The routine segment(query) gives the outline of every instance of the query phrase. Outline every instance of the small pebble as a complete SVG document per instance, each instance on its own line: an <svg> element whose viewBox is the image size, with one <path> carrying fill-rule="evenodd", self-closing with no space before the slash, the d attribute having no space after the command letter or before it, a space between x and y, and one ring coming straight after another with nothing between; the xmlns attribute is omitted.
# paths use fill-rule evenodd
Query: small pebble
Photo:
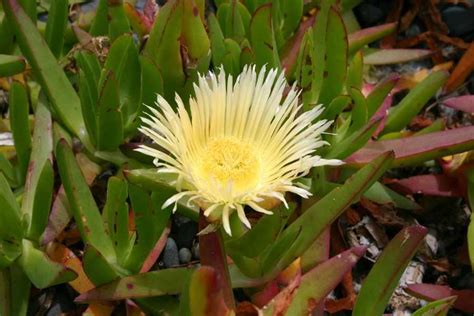
<svg viewBox="0 0 474 316"><path fill-rule="evenodd" d="M444 21L448 27L450 36L462 37L466 40L471 40L473 36L474 30L474 18L473 20L474 12L474 7L469 8L467 9L463 7L459 6L450 6L442 11L442 17Z"/></svg>
<svg viewBox="0 0 474 316"><path fill-rule="evenodd" d="M199 245L200 244L196 242L193 246L192 249L192 253L195 259L200 259Z"/></svg>
<svg viewBox="0 0 474 316"><path fill-rule="evenodd" d="M185 264L190 262L192 257L191 251L187 248L181 248L179 251L179 259L180 263Z"/></svg>
<svg viewBox="0 0 474 316"><path fill-rule="evenodd" d="M51 316L62 315L63 313L63 311L60 304L56 303L47 311L46 316Z"/></svg>
<svg viewBox="0 0 474 316"><path fill-rule="evenodd" d="M166 244L165 248L163 252L163 258L162 260L164 264L167 268L179 265L179 260L178 249L176 243L172 238L168 238Z"/></svg>

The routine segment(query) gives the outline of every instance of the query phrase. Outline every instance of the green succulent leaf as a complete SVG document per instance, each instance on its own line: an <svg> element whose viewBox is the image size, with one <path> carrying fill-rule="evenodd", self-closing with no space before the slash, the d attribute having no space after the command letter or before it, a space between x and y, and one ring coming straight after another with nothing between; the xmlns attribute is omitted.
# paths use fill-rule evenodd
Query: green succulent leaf
<svg viewBox="0 0 474 316"><path fill-rule="evenodd" d="M470 221L468 227L467 238L468 248L468 252L471 265L471 268L474 272L474 216L471 215ZM474 169L470 168L466 173L467 179L467 192L468 202L471 209L474 209Z"/></svg>
<svg viewBox="0 0 474 316"><path fill-rule="evenodd" d="M417 211L423 208L418 204L412 200L396 192L379 182L375 182L364 194L364 197L370 200L379 204L390 204L398 208L408 210Z"/></svg>
<svg viewBox="0 0 474 316"><path fill-rule="evenodd" d="M241 49L238 43L232 39L228 38L224 40L225 49L226 49L224 57L222 62L225 72L234 76L237 76L240 72L241 68L240 61Z"/></svg>
<svg viewBox="0 0 474 316"><path fill-rule="evenodd" d="M150 113L147 107L156 107L155 103L157 98L157 94L163 95L163 81L160 70L156 64L149 58L145 56L140 56L141 74L141 99L140 106L137 112L140 118L144 113Z"/></svg>
<svg viewBox="0 0 474 316"><path fill-rule="evenodd" d="M333 120L350 104L352 100L349 96L345 95L342 95L335 97L324 110L324 111L321 116L324 118L328 120Z"/></svg>
<svg viewBox="0 0 474 316"><path fill-rule="evenodd" d="M29 105L27 91L25 86L19 82L13 81L11 85L9 97L9 113L11 128L15 145L16 153L20 171L20 182L23 183L25 179L31 152L31 138L29 124Z"/></svg>
<svg viewBox="0 0 474 316"><path fill-rule="evenodd" d="M201 59L209 54L210 42L199 10L195 0L187 0L183 2L183 17L182 34L187 50L188 56L193 60Z"/></svg>
<svg viewBox="0 0 474 316"><path fill-rule="evenodd" d="M181 55L180 39L182 31L182 22L183 10L181 1L171 0L161 7L157 16L143 53L150 58L159 67L164 82L166 82L166 87L164 94L168 101L172 101L176 92L180 90L184 84L185 80Z"/></svg>
<svg viewBox="0 0 474 316"><path fill-rule="evenodd" d="M0 315L12 315L27 316L28 304L30 300L30 291L31 283L30 281L19 265L13 265L7 269L0 270Z"/></svg>
<svg viewBox="0 0 474 316"><path fill-rule="evenodd" d="M20 73L24 71L26 67L26 62L24 58L19 56L6 55L0 54L0 78L3 77L8 77Z"/></svg>
<svg viewBox="0 0 474 316"><path fill-rule="evenodd" d="M13 51L15 46L14 43L14 33L10 24L7 18L4 16L0 23L0 54L11 54Z"/></svg>
<svg viewBox="0 0 474 316"><path fill-rule="evenodd" d="M21 248L19 244L8 241L0 240L0 272L2 268L3 269L10 267L21 254Z"/></svg>
<svg viewBox="0 0 474 316"><path fill-rule="evenodd" d="M279 0L280 11L284 21L282 28L282 34L283 38L287 38L296 30L300 23L301 19L303 15L303 11L304 1L302 0Z"/></svg>
<svg viewBox="0 0 474 316"><path fill-rule="evenodd" d="M52 131L52 121L50 112L46 107L45 101L41 97L36 107L35 120L35 124L33 136L33 142L28 171L25 184L25 192L22 202L22 213L28 224L27 236L33 240L37 240L44 230L47 224L52 198L54 179L54 173L52 163L53 144Z"/></svg>
<svg viewBox="0 0 474 316"><path fill-rule="evenodd" d="M22 255L19 257L18 262L21 267L30 280L37 288L41 289L74 280L77 276L75 272L53 261L42 251L36 248L30 240L23 239L22 246Z"/></svg>
<svg viewBox="0 0 474 316"><path fill-rule="evenodd" d="M168 198L177 193L176 189L168 184L169 182L174 180L174 177L169 177L163 174L159 174L153 169L137 169L133 170L129 170L125 171L125 175L128 181L148 191L157 192L164 197L165 196ZM178 213L191 219L197 222L199 213L199 209L195 207L191 207L186 204L185 199L182 199L182 202L178 202L177 211Z"/></svg>
<svg viewBox="0 0 474 316"><path fill-rule="evenodd" d="M349 136L345 138L340 142L334 143L330 148L326 156L327 158L334 159L344 159L348 157L355 152L366 145L368 141L381 123L381 118L372 120L367 123L361 127Z"/></svg>
<svg viewBox="0 0 474 316"><path fill-rule="evenodd" d="M311 63L312 67L312 74L310 77L312 81L309 96L305 101L305 105L312 104L310 105L315 105L319 99L324 79L324 74L326 70L326 55L327 35L327 31L330 8L334 0L324 1L321 3L321 7L317 14L315 23L313 27L313 45L311 46L312 52L312 59ZM316 43L318 44L316 49Z"/></svg>
<svg viewBox="0 0 474 316"><path fill-rule="evenodd" d="M103 77L101 79L101 86L99 94L97 113L97 149L104 151L113 151L122 143L124 136L124 130L123 117L120 108L119 86L115 75L113 71L108 71L103 73Z"/></svg>
<svg viewBox="0 0 474 316"><path fill-rule="evenodd" d="M87 245L84 253L83 262L84 270L88 277L94 285L99 286L105 284L114 280L122 276L118 272L117 266L114 266L95 248L91 244Z"/></svg>
<svg viewBox="0 0 474 316"><path fill-rule="evenodd" d="M70 204L72 213L81 234L82 239L96 249L106 258L108 262L116 262L116 256L112 242L110 238L107 234L98 208L86 182L78 166L70 146L62 139L57 145L56 154L59 172L63 183L66 194Z"/></svg>
<svg viewBox="0 0 474 316"><path fill-rule="evenodd" d="M368 116L369 118L373 116L377 111L383 103L385 99L389 94L394 87L399 78L391 76L382 81L374 87L374 88L369 94L366 99L367 104Z"/></svg>
<svg viewBox="0 0 474 316"><path fill-rule="evenodd" d="M445 298L434 301L429 303L417 310L411 315L415 316L446 316L453 305L457 298L457 296L450 296Z"/></svg>
<svg viewBox="0 0 474 316"><path fill-rule="evenodd" d="M124 277L86 292L77 297L75 301L81 303L90 301L105 300L120 300L130 298L140 298L156 296L172 295L181 293L183 288L193 271L192 269L184 268L171 268Z"/></svg>
<svg viewBox="0 0 474 316"><path fill-rule="evenodd" d="M256 57L256 63L257 67L261 67L265 65L269 68L280 68L280 64L273 26L272 15L272 4L269 3L261 6L256 10L251 19L249 32L250 34L250 41Z"/></svg>
<svg viewBox="0 0 474 316"><path fill-rule="evenodd" d="M123 0L107 0L108 9L108 13L107 17L108 21L108 33L110 40L112 43L118 38L122 35L126 33L131 31L129 22L124 10L123 4Z"/></svg>
<svg viewBox="0 0 474 316"><path fill-rule="evenodd" d="M391 23L369 28L363 29L348 35L349 48L349 54L351 55L355 53L360 49L366 45L370 43L380 39L394 32L397 28L397 23Z"/></svg>
<svg viewBox="0 0 474 316"><path fill-rule="evenodd" d="M296 208L296 204L290 204L288 209L283 205L273 210L274 215L268 216L264 216L246 233L242 236L236 239L232 239L226 242L226 247L229 254L235 253L236 255L245 256L250 258L254 258L262 254L263 251L272 244L275 239L277 238L288 219ZM258 243L253 242L251 241L258 239Z"/></svg>
<svg viewBox="0 0 474 316"><path fill-rule="evenodd" d="M107 231L114 244L117 255L118 261L120 263L124 262L131 250L131 245L129 235L129 223L128 204L126 200L128 197L128 189L127 182L117 177L112 177L108 179L107 192L107 199L102 213Z"/></svg>
<svg viewBox="0 0 474 316"><path fill-rule="evenodd" d="M79 98L64 72L60 67L45 41L34 24L21 7L16 0L2 0L3 7L14 31L21 50L27 59L37 79L46 93L50 102L54 112L69 130L79 137L86 147L91 147L89 139L84 123Z"/></svg>
<svg viewBox="0 0 474 316"><path fill-rule="evenodd" d="M433 54L432 51L424 49L381 49L370 52L366 55L364 59L364 63L368 65L382 65L403 63L408 62L426 58Z"/></svg>
<svg viewBox="0 0 474 316"><path fill-rule="evenodd" d="M360 51L355 54L350 63L347 71L346 88L348 90L352 87L353 87L360 90L362 89L363 79L363 55Z"/></svg>
<svg viewBox="0 0 474 316"><path fill-rule="evenodd" d="M240 64L242 68L246 65L251 65L255 64L256 57L254 52L253 51L249 41L247 39L243 39L241 46L241 49Z"/></svg>
<svg viewBox="0 0 474 316"><path fill-rule="evenodd" d="M7 240L13 242L17 242L22 238L23 232L23 228L21 223L20 214L20 208L10 187L7 181L1 172L0 174L0 200L2 207L2 211L0 214L0 240ZM6 248L9 245L5 245Z"/></svg>
<svg viewBox="0 0 474 316"><path fill-rule="evenodd" d="M152 195L135 185L129 185L130 197L134 214L137 238L137 242L132 251L125 265L129 269L135 272L139 272L143 263L156 244L169 221L172 211L172 206L165 209L160 208L169 196L165 191L155 191Z"/></svg>
<svg viewBox="0 0 474 316"><path fill-rule="evenodd" d="M430 124L430 125L414 133L413 136L416 136L428 134L435 132L439 132L445 130L446 126L446 121L444 118L440 118L435 120Z"/></svg>
<svg viewBox="0 0 474 316"><path fill-rule="evenodd" d="M319 93L318 103L328 104L337 96L341 94L346 79L347 69L347 59L348 49L347 36L342 16L333 8L328 11L326 33L324 49L324 69L321 87ZM320 50L316 45L314 50ZM316 57L315 62L320 61ZM318 43L316 39L314 43ZM316 29L315 34L318 32Z"/></svg>
<svg viewBox="0 0 474 316"><path fill-rule="evenodd" d="M412 119L435 94L443 85L448 80L448 73L442 71L432 73L405 96L399 104L391 109L386 121L383 133L397 132L404 128Z"/></svg>
<svg viewBox="0 0 474 316"><path fill-rule="evenodd" d="M226 54L226 46L224 40L224 36L221 28L217 19L213 13L208 16L208 21L209 33L211 49L212 60L214 67L217 67L223 63L224 57Z"/></svg>
<svg viewBox="0 0 474 316"><path fill-rule="evenodd" d="M107 4L108 0L99 0L98 3L97 8L95 12L95 16L91 24L91 26L89 32L91 36L104 36L108 34L109 30L108 8Z"/></svg>
<svg viewBox="0 0 474 316"><path fill-rule="evenodd" d="M63 47L65 34L67 26L68 18L68 8L69 0L56 0L51 3L50 9L48 12L48 17L46 25L45 39L52 53L57 58L61 55Z"/></svg>
<svg viewBox="0 0 474 316"><path fill-rule="evenodd" d="M353 108L351 112L351 124L348 131L349 135L359 130L367 123L368 119L368 112L367 103L365 98L361 91L353 87L349 89L349 93L351 96L354 104Z"/></svg>
<svg viewBox="0 0 474 316"><path fill-rule="evenodd" d="M6 158L4 153L0 153L0 173L2 173L8 182L11 188L16 188L18 185L17 175L16 171L10 161Z"/></svg>
<svg viewBox="0 0 474 316"><path fill-rule="evenodd" d="M125 127L130 128L137 115L137 111L140 106L140 99L141 75L140 70L141 70L138 51L131 34L124 34L116 39L110 48L108 56L103 70L113 72L119 93L120 99L119 103Z"/></svg>
<svg viewBox="0 0 474 316"><path fill-rule="evenodd" d="M427 229L422 226L410 226L400 231L390 242L385 248L363 283L355 304L353 311L353 315L357 316L361 315L368 316L377 316L382 314L393 291L396 287L403 272L427 233Z"/></svg>

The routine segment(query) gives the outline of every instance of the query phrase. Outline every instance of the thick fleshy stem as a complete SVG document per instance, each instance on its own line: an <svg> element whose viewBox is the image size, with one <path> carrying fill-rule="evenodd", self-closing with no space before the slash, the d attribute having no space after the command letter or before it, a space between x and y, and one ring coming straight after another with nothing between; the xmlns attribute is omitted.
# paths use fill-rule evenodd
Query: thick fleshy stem
<svg viewBox="0 0 474 316"><path fill-rule="evenodd" d="M222 290L223 297L226 304L229 309L235 310L235 305L231 282L229 272L225 250L221 233L221 230L201 235L199 237L200 259L202 265L209 266L215 269L218 275L218 279L220 284L219 286ZM199 221L199 231L201 231L207 227L210 224L201 209Z"/></svg>

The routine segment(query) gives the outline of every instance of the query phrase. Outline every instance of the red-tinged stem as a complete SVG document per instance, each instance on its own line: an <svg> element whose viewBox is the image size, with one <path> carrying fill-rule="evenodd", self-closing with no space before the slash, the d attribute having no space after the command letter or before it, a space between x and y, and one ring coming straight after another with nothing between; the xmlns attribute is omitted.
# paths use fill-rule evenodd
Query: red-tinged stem
<svg viewBox="0 0 474 316"><path fill-rule="evenodd" d="M202 265L214 268L218 275L219 286L222 290L224 300L229 309L235 310L235 304L227 262L227 258L224 247L222 236L220 230L199 236L200 258ZM199 221L199 230L201 231L210 224L201 210Z"/></svg>

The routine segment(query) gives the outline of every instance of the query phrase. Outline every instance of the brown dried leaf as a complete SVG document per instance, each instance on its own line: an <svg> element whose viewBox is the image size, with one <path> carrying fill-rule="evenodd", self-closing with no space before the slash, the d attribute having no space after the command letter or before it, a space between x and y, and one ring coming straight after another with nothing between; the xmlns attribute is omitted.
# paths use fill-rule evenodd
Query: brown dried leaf
<svg viewBox="0 0 474 316"><path fill-rule="evenodd" d="M462 85L466 79L474 69L474 42L472 42L469 48L465 53L451 74L446 83L444 89L446 93L452 92Z"/></svg>

